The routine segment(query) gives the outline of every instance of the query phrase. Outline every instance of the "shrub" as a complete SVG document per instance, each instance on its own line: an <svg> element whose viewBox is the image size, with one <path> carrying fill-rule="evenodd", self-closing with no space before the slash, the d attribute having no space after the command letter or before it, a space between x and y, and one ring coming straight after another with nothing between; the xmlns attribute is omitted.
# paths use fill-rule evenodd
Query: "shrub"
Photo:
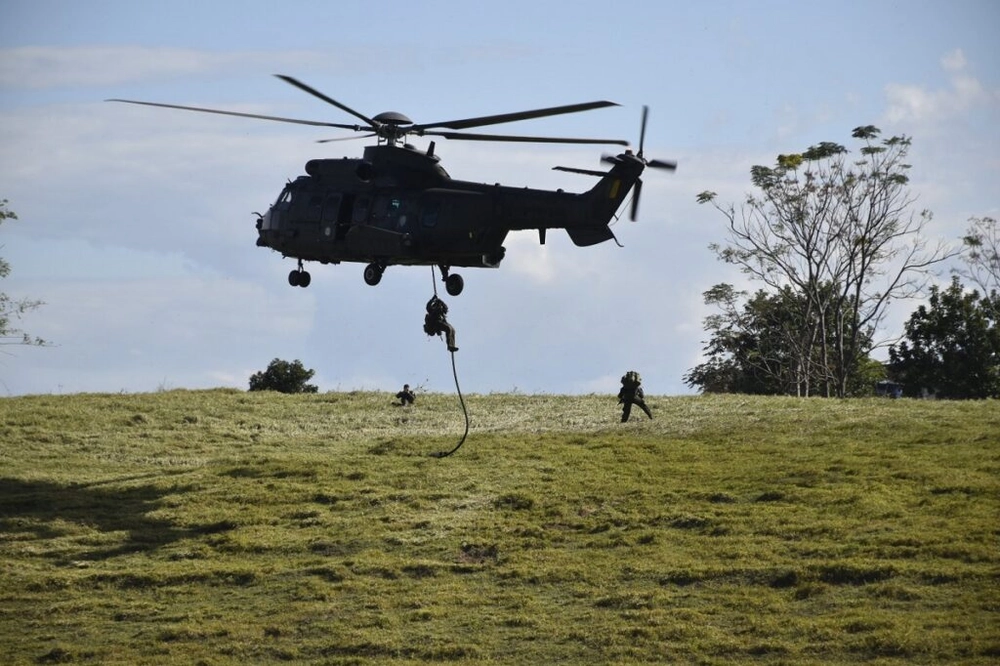
<svg viewBox="0 0 1000 666"><path fill-rule="evenodd" d="M305 383L316 373L313 369L306 370L299 360L289 362L274 358L265 371L254 373L249 380L249 391L276 391L284 393L316 393L318 390L317 386Z"/></svg>

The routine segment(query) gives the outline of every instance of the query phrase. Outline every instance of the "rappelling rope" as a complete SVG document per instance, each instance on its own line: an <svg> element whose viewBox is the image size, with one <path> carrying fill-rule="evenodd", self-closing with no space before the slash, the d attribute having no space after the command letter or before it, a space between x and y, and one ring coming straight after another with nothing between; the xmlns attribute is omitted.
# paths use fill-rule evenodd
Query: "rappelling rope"
<svg viewBox="0 0 1000 666"><path fill-rule="evenodd" d="M465 430L459 441L452 450L435 452L430 454L432 457L441 458L449 456L456 452L462 446L466 439L469 431L469 418L468 413L460 387L457 372L454 351L450 351L453 374L456 388L464 416L465 422ZM435 267L431 266L433 293L437 298L436 280L434 268Z"/></svg>

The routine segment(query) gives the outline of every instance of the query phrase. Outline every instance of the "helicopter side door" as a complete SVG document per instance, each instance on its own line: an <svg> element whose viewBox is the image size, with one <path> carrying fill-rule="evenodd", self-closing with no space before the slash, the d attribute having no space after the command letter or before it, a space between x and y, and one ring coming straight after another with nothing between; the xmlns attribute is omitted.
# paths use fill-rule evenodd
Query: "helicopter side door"
<svg viewBox="0 0 1000 666"><path fill-rule="evenodd" d="M329 240L335 241L340 240L343 236L344 230L340 229L343 225L343 201L344 197L339 193L333 192L327 192L323 203L320 224L323 236Z"/></svg>
<svg viewBox="0 0 1000 666"><path fill-rule="evenodd" d="M386 231L401 233L406 233L413 221L414 216L412 212L414 208L412 204L412 197L404 193L392 192L377 195L373 204L371 223L375 226Z"/></svg>
<svg viewBox="0 0 1000 666"><path fill-rule="evenodd" d="M341 196L339 209L335 226L335 232L334 237L336 241L342 241L344 238L352 223L354 211L354 200L355 198L353 194L345 194Z"/></svg>
<svg viewBox="0 0 1000 666"><path fill-rule="evenodd" d="M303 192L301 196L293 198L293 206L298 209L295 210L294 221L302 225L307 225L313 227L319 224L323 207L324 197L321 192Z"/></svg>
<svg viewBox="0 0 1000 666"><path fill-rule="evenodd" d="M408 255L407 237L403 228L408 225L407 198L395 192L380 191L373 194L358 194L353 202L350 228L344 230L347 252L353 260L379 261L387 264L396 262Z"/></svg>

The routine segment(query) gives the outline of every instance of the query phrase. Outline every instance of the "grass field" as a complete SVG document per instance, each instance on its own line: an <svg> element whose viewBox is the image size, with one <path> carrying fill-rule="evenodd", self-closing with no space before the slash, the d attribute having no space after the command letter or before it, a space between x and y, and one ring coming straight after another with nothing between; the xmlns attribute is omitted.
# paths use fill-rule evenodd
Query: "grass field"
<svg viewBox="0 0 1000 666"><path fill-rule="evenodd" d="M219 390L127 395L35 396L0 400L0 663L203 664L301 662L322 664L757 663L763 664L926 663L994 664L1000 652L1000 403L741 397L652 397L653 422L639 413L620 425L614 397L490 394L467 397L473 427L465 446L451 459L427 455L456 444L465 424L455 395L420 395L416 407L394 408L386 393L276 394Z"/></svg>

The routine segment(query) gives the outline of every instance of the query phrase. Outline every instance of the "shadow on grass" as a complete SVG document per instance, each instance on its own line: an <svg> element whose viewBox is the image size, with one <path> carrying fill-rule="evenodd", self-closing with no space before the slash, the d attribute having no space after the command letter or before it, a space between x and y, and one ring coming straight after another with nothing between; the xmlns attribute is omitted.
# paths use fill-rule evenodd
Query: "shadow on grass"
<svg viewBox="0 0 1000 666"><path fill-rule="evenodd" d="M107 482L88 484L61 484L50 481L0 478L0 534L32 533L36 539L47 540L72 535L75 530L64 523L73 523L105 533L125 534L112 545L100 544L101 539L78 539L70 554L63 548L51 553L51 557L99 560L136 552L151 551L181 539L233 529L235 524L225 521L206 525L179 527L164 518L150 517L150 513L162 507L165 497L191 491L189 486L164 487L150 484L120 488Z"/></svg>

